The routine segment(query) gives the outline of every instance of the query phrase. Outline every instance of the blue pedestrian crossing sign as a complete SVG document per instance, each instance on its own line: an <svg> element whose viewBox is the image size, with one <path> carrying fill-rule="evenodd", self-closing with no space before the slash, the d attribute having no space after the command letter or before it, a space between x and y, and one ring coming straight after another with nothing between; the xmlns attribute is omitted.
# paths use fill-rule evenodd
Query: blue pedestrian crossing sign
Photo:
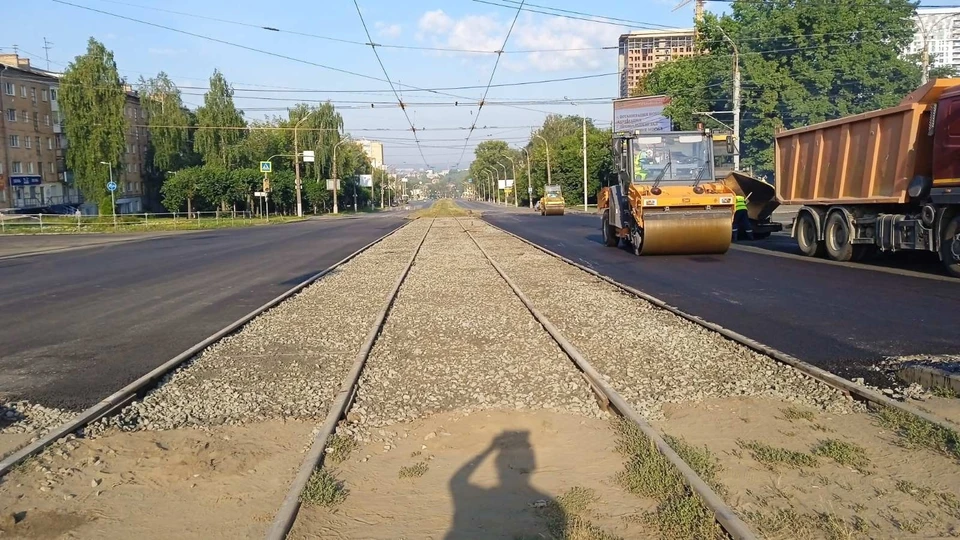
<svg viewBox="0 0 960 540"><path fill-rule="evenodd" d="M116 190L117 188L117 183L114 181L109 181L107 185L107 187L108 191L112 192Z"/></svg>
<svg viewBox="0 0 960 540"><path fill-rule="evenodd" d="M260 164L260 172L267 173L273 172L272 171L272 163L269 161L261 161Z"/></svg>

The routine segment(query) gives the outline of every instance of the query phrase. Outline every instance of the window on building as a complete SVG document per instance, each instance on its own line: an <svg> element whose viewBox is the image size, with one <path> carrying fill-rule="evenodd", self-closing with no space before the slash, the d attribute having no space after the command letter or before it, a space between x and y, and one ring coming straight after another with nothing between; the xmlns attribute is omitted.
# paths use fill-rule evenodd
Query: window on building
<svg viewBox="0 0 960 540"><path fill-rule="evenodd" d="M18 161L13 161L11 167L11 173L22 173L22 163Z"/></svg>
<svg viewBox="0 0 960 540"><path fill-rule="evenodd" d="M51 89L50 92L50 96L52 101L57 101L58 97L58 90L56 89Z"/></svg>
<svg viewBox="0 0 960 540"><path fill-rule="evenodd" d="M52 150L54 149L53 138L49 137L47 137L47 142L48 150Z"/></svg>
<svg viewBox="0 0 960 540"><path fill-rule="evenodd" d="M27 96L26 90L26 86L22 84L20 88L21 90L20 94L22 98L26 98Z"/></svg>
<svg viewBox="0 0 960 540"><path fill-rule="evenodd" d="M0 189L0 202L6 202L6 191L1 188Z"/></svg>
<svg viewBox="0 0 960 540"><path fill-rule="evenodd" d="M7 119L11 122L15 122L17 121L17 117L16 110L14 109L8 109L7 112Z"/></svg>
<svg viewBox="0 0 960 540"><path fill-rule="evenodd" d="M21 117L22 121L26 123L29 122L29 112L25 110L21 110Z"/></svg>
<svg viewBox="0 0 960 540"><path fill-rule="evenodd" d="M0 162L0 175L2 175L4 171L4 164L1 160Z"/></svg>
<svg viewBox="0 0 960 540"><path fill-rule="evenodd" d="M56 166L54 162L50 162L48 163L49 167L49 172L52 174L56 174Z"/></svg>
<svg viewBox="0 0 960 540"><path fill-rule="evenodd" d="M13 83L7 82L5 83L4 84L4 92L6 95L13 96L15 95L15 86Z"/></svg>
<svg viewBox="0 0 960 540"><path fill-rule="evenodd" d="M49 115L45 115L45 124L46 126L50 126L51 124L50 116Z"/></svg>
<svg viewBox="0 0 960 540"><path fill-rule="evenodd" d="M31 149L32 147L31 137L29 136L25 136L24 139L24 147L27 149Z"/></svg>
<svg viewBox="0 0 960 540"><path fill-rule="evenodd" d="M10 135L9 140L10 147L17 148L20 146L20 140L18 135Z"/></svg>
<svg viewBox="0 0 960 540"><path fill-rule="evenodd" d="M36 136L36 148L38 149L42 149L41 141L41 137L40 136Z"/></svg>
<svg viewBox="0 0 960 540"><path fill-rule="evenodd" d="M29 162L27 163L28 167L27 173L30 174L31 174L35 173L34 164L33 162Z"/></svg>
<svg viewBox="0 0 960 540"><path fill-rule="evenodd" d="M31 87L30 92L32 102L35 103L37 102L37 98L36 87Z"/></svg>
<svg viewBox="0 0 960 540"><path fill-rule="evenodd" d="M47 102L48 100L48 90L44 89L41 92L41 97L42 101Z"/></svg>

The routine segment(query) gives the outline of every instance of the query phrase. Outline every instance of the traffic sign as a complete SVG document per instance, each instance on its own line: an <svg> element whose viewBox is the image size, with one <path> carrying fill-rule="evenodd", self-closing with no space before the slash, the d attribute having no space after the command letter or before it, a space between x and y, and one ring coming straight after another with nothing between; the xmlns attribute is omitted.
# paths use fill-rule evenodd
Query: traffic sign
<svg viewBox="0 0 960 540"><path fill-rule="evenodd" d="M308 163L311 162L315 162L315 155L314 151L310 150L306 150L302 152L303 160L303 161Z"/></svg>
<svg viewBox="0 0 960 540"><path fill-rule="evenodd" d="M117 186L116 182L112 181L107 182L107 187L108 191L112 192L116 191L117 187Z"/></svg>
<svg viewBox="0 0 960 540"><path fill-rule="evenodd" d="M260 172L262 172L267 173L272 172L272 163L269 161L261 161L260 164Z"/></svg>
<svg viewBox="0 0 960 540"><path fill-rule="evenodd" d="M262 191L258 191L254 193L256 197L266 197L267 195L267 193Z"/></svg>

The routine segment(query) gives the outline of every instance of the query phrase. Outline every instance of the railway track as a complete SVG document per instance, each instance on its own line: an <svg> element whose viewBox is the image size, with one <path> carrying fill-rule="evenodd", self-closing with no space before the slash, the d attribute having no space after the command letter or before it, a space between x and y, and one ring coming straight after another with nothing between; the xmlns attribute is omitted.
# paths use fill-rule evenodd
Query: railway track
<svg viewBox="0 0 960 540"><path fill-rule="evenodd" d="M670 310L669 306L613 283L605 283L606 290L596 291L603 278L572 267L567 261L473 219L416 221L394 235L404 238L383 251L374 263L382 286L366 300L364 317L351 317L355 327L350 342L339 344L331 362L337 368L321 370L324 383L313 388L325 396L299 414L289 414L289 403L275 414L300 420L326 416L312 437L313 442L296 468L290 460L273 466L270 472L291 480L267 531L267 538L316 536L321 520L312 509L306 519L298 519L305 490L323 474L327 457L339 451L335 446L348 438L368 446L382 444L387 437L386 451L405 444L397 432L396 437L374 435L397 425L455 411L465 414L490 409L513 409L515 396L536 395L527 402L516 401L516 409L547 409L563 415L587 418L604 414L582 398L592 392L601 408L620 416L620 438L637 437L640 443L624 450L628 471L668 470L666 477L681 484L662 491L634 484L628 491L654 500L650 515L672 516L664 506L679 503L703 510L714 526L703 529L734 538L777 537L778 525L807 527L812 538L830 527L873 527L886 532L898 522L902 531L923 526L949 527L952 521L936 516L943 522L922 524L905 516L890 516L888 524L865 524L831 514L820 529L808 519L803 508L791 512L761 507L748 495L750 482L764 481L755 470L747 483L733 485L714 473L717 465L739 473L754 468L746 454L765 457L786 455L802 462L799 467L781 462L755 460L774 474L783 474L783 466L798 485L815 476L813 462L797 457L804 452L786 450L759 439L761 433L728 422L731 400L768 400L737 402L733 416L748 424L742 415L753 415L765 426L778 410L786 422L809 422L811 432L828 433L835 418L845 427L862 428L869 422L841 422L850 418L867 418L846 393L924 419L922 425L943 431L951 424L924 411L910 410L881 396L877 397L831 375L803 370L800 361L784 363L774 352L740 340L721 345L733 338L714 335L722 330ZM197 386L183 386L179 374L215 368L199 361L170 375L173 369L204 350L222 349L235 354L235 343L223 338L247 324L240 334L252 332L252 338L264 338L254 318L312 284L348 274L347 260L190 350L160 371L144 378L141 386L120 391L100 406L0 463L3 475L55 441L61 441L45 452L61 452L64 445L72 452L77 441L63 441L65 436L106 415L91 432L99 437L112 427L127 430L152 423L159 429L194 427L214 432L199 409L159 421L152 411ZM742 385L730 380L713 381L694 377L685 383L686 400L668 382L651 383L654 377L631 364L652 362L655 371L663 366L657 348L677 348L686 356L701 354L709 369L722 370L730 367L706 352L709 346L720 350L721 355L738 355L734 378L751 369L771 370L769 377ZM677 333L704 339L691 347L644 328L636 328L639 337L623 341L623 325L603 318L630 309L651 320L650 326L677 329ZM726 426L722 444L702 461L704 454L690 450L706 442L697 440L697 414ZM905 501L925 498L942 502L944 516L951 516L949 493L920 485L891 484L885 494L896 493ZM294 354L290 351L311 346L287 336L256 352L263 357ZM297 457L310 425L299 424L283 449ZM924 450L940 466L956 468L947 448ZM457 330L424 331L424 319L437 311L435 319ZM403 393L411 386L425 386L434 383L430 395L421 400ZM493 352L458 370L447 362L447 358L462 362L477 351ZM572 289L580 291L592 288L596 297L590 302L563 296ZM492 389L458 388L457 384L476 379L489 380ZM499 335L508 335L506 350L485 334L485 327L494 327ZM845 466L866 477L865 470L879 465L854 460ZM261 510L254 521L262 523L241 530L248 536L261 529L267 515ZM260 504L275 504L282 497L279 485ZM478 303L462 305L474 298L496 303L495 309L484 311ZM228 412L218 425L250 422L249 418L232 418ZM853 447L833 444L821 460ZM695 441L694 446L665 435L666 430ZM417 307L435 294L439 308ZM697 394L696 386L716 383L717 389ZM425 344L435 340L447 349L432 352ZM943 479L959 479L955 470L942 470ZM678 533L659 522L661 536ZM415 358L426 358L404 371L402 366ZM716 409L696 408L712 399ZM470 296L465 290L482 289L482 295ZM833 435L824 438L842 444L841 436ZM657 449L655 453L638 454L644 447ZM437 438L436 431L429 432L423 442ZM678 407L677 411L664 413L664 405ZM292 377L311 377L311 373L295 372ZM271 413L260 410L257 414L270 420ZM903 456L895 452L884 463ZM370 454L355 461L367 464ZM525 359L511 366L510 358ZM504 315L487 319L483 313ZM471 327L472 313L479 324ZM771 380L780 388L770 391ZM393 282L383 274L398 276ZM462 342L474 343L460 350ZM403 321L393 325L395 316ZM246 443L241 436L235 444ZM241 408L250 402L239 401Z"/></svg>

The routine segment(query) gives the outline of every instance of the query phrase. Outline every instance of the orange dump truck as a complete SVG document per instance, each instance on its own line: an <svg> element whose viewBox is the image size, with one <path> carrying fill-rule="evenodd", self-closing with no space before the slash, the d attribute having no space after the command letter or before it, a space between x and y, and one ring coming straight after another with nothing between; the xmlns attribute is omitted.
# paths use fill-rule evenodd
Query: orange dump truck
<svg viewBox="0 0 960 540"><path fill-rule="evenodd" d="M857 260L877 251L921 250L937 253L951 275L960 277L960 79L939 79L930 81L909 95L898 106L782 132L776 135L775 164L777 197L782 204L801 205L792 233L803 253L809 256L825 256L838 261Z"/></svg>

